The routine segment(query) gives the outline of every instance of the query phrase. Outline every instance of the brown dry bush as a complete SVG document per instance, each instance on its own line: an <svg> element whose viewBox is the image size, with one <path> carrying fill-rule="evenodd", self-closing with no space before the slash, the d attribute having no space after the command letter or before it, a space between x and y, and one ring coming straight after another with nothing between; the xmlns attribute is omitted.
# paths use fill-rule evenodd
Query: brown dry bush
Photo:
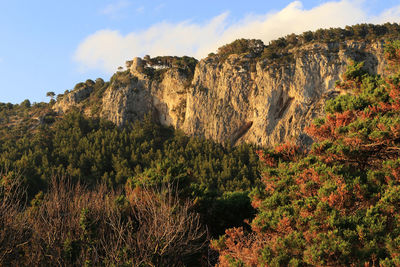
<svg viewBox="0 0 400 267"><path fill-rule="evenodd" d="M200 252L205 244L207 231L201 226L199 214L192 213L193 203L189 201L181 202L178 196L178 191L169 184L158 190L151 190L147 187L143 186L132 191L128 191L128 195L129 203L136 208L135 217L139 224L139 228L137 232L135 245L137 250L137 255L142 259L144 264L155 264L155 266L170 266L179 265L184 262L192 255Z"/></svg>
<svg viewBox="0 0 400 267"><path fill-rule="evenodd" d="M19 177L18 173L3 171L0 174L0 266L14 266L19 257L23 246L28 242L29 234L29 229L21 214L25 207L26 194L21 181L18 177Z"/></svg>
<svg viewBox="0 0 400 267"><path fill-rule="evenodd" d="M120 192L109 190L104 185L100 185L93 189L89 189L79 183L72 183L66 178L57 179L53 178L51 182L47 193L37 195L28 208L21 204L22 199L21 194L12 201L8 201L7 196L15 195L13 191L21 187L2 187L0 210L0 251L0 266L16 265L23 266L73 266L77 265L98 266L120 265L149 266L181 266L189 258L203 249L207 237L206 232L200 225L199 216L191 211L192 205L190 201L181 201L177 195L177 191L170 186L166 186L161 190L156 190L145 187L132 191L127 192L127 197Z"/></svg>

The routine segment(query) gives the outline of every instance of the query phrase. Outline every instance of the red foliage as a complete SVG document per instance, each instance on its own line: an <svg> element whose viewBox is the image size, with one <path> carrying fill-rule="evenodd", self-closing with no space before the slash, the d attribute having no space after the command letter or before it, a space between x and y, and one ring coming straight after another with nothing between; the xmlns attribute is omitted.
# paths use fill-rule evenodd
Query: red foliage
<svg viewBox="0 0 400 267"><path fill-rule="evenodd" d="M317 191L321 183L320 177L319 176L317 172L313 169L306 169L297 177L295 181L296 183L299 187L301 195L307 197L312 196L317 194ZM307 182L311 181L315 184L311 185Z"/></svg>
<svg viewBox="0 0 400 267"><path fill-rule="evenodd" d="M269 154L265 154L262 150L257 150L256 153L258 156L261 162L262 162L266 165L264 166L272 167L276 167L277 163L275 159L270 155Z"/></svg>
<svg viewBox="0 0 400 267"><path fill-rule="evenodd" d="M336 184L336 190L330 193L329 197L324 197L321 199L323 202L327 202L329 206L338 210L342 213L344 213L347 211L344 208L350 203L348 203L351 197L351 193L347 190L346 185L346 183L342 180L344 179L334 179L334 180ZM337 178L333 176L332 178Z"/></svg>
<svg viewBox="0 0 400 267"><path fill-rule="evenodd" d="M258 260L259 250L263 248L264 242L261 235L245 234L242 227L237 228L233 228L226 230L224 243L222 246L216 241L212 242L211 247L216 250L220 252L220 263L216 266L231 266L230 259L232 258L237 260L241 260L245 266L258 266Z"/></svg>
<svg viewBox="0 0 400 267"><path fill-rule="evenodd" d="M279 221L279 222L276 228L276 232L281 233L279 234L284 234L286 235L291 233L292 231L293 233L293 228L291 227L291 223L290 219L285 216Z"/></svg>
<svg viewBox="0 0 400 267"><path fill-rule="evenodd" d="M285 143L275 147L275 152L281 156L284 160L290 161L294 161L296 157L297 154L299 154L299 146L291 143Z"/></svg>
<svg viewBox="0 0 400 267"><path fill-rule="evenodd" d="M319 141L328 140L336 140L339 136L337 130L339 127L346 126L352 122L357 118L355 111L346 111L342 113L337 113L327 116L326 121L322 126L318 126L313 123L309 126L305 128L305 132Z"/></svg>
<svg viewBox="0 0 400 267"><path fill-rule="evenodd" d="M276 182L275 178L270 176L265 175L262 177L262 181L265 186L265 188L266 192L271 193L273 193L275 190L276 186Z"/></svg>

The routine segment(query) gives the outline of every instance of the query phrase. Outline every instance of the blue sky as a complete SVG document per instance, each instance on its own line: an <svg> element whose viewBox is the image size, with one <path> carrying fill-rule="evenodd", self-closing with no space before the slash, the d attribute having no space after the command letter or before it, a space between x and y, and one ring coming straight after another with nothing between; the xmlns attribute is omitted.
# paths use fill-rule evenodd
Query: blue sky
<svg viewBox="0 0 400 267"><path fill-rule="evenodd" d="M270 40L294 32L299 33L320 28L342 26L367 22L375 23L400 22L400 4L398 0L389 0L323 1L319 0L299 1L276 1L254 0L241 1L209 0L196 1L136 0L87 0L81 1L9 0L0 0L0 102L19 103L28 98L33 102L48 101L45 96L47 91L53 91L58 94L72 88L78 82L99 77L107 80L118 66L123 66L125 61L135 56L152 55L185 55L194 56L199 59L216 50L220 46L241 37L262 39L266 43Z"/></svg>

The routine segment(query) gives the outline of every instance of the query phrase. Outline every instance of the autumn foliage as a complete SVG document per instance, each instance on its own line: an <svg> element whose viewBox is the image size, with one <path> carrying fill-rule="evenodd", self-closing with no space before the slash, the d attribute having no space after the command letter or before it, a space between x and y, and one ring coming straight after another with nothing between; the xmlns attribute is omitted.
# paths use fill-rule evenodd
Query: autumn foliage
<svg viewBox="0 0 400 267"><path fill-rule="evenodd" d="M400 66L400 41L387 44L386 51L390 74L384 77L370 75L363 70L363 64L353 63L344 76L344 80L337 86L351 90L348 94L339 96L326 104L326 118L318 119L308 127L307 131L315 141L310 152L302 155L298 150L289 147L278 147L273 151L259 152L260 159L265 163L263 178L264 188L254 190L252 194L253 205L258 211L256 218L250 223L252 231L248 233L241 228L228 229L223 237L213 242L213 247L220 252L219 266L400 266L400 260Z"/></svg>

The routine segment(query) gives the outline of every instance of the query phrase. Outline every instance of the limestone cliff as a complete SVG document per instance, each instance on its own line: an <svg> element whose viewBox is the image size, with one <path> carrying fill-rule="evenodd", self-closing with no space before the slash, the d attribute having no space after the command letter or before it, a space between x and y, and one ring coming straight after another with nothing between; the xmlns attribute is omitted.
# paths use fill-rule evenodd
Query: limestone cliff
<svg viewBox="0 0 400 267"><path fill-rule="evenodd" d="M143 118L145 114L153 111L156 118L161 124L175 127L176 128L182 128L186 106L187 90L190 83L191 79L179 71L179 69L167 67L163 69L161 75L158 79L151 75L142 73L145 69L144 62L139 58L135 58L129 65L129 70L122 76L127 81L121 81L117 74L116 80L109 86L104 95L103 100L102 116L110 120L119 125L122 125L135 120ZM151 67L150 70L155 70Z"/></svg>
<svg viewBox="0 0 400 267"><path fill-rule="evenodd" d="M291 63L283 64L271 64L267 60L254 62L252 58L235 55L231 55L223 63L212 59L205 59L199 62L194 77L187 99L187 106L183 130L187 133L193 135L201 135L222 142L229 140L235 143L237 140L264 145L271 145L297 138L302 132L305 125L318 115L322 115L325 100L336 93L334 87L335 81L339 80L349 60L365 60L365 67L371 71L380 73L384 71L383 42L377 42L372 44L352 42L347 42L341 49L338 44L315 44L298 48L292 50L293 59Z"/></svg>
<svg viewBox="0 0 400 267"><path fill-rule="evenodd" d="M103 94L100 115L120 125L142 118L147 113L152 111L156 118L161 124L171 126L188 134L213 139L219 142L249 142L261 145L272 145L289 140L304 139L302 132L305 126L315 117L322 114L326 99L341 92L335 91L334 82L339 80L349 60L365 61L365 66L370 72L380 73L384 72L383 41L365 42L346 41L348 42L324 44L314 43L292 48L289 52L291 60L282 62L260 58L250 53L233 54L222 60L218 55L210 56L198 62L194 69L189 70L176 63L172 64L160 62L150 64L148 59L136 58L132 61L127 62L127 70L114 75ZM89 97L91 92L78 90L70 93L55 104L54 108L60 112L64 112L80 101L82 97Z"/></svg>
<svg viewBox="0 0 400 267"><path fill-rule="evenodd" d="M82 83L82 86L76 86L75 90L71 92L66 94L63 98L56 102L53 108L56 112L65 112L70 109L70 108L78 105L84 100L88 98L93 91L93 87L91 85L87 85Z"/></svg>

